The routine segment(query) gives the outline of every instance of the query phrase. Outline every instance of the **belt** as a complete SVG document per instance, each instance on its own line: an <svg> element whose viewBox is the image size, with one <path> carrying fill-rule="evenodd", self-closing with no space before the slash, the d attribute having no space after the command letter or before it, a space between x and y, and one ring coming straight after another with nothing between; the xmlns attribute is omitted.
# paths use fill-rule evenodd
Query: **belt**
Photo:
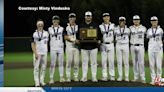
<svg viewBox="0 0 164 92"><path fill-rule="evenodd" d="M143 44L132 44L130 45L137 46L143 46Z"/></svg>
<svg viewBox="0 0 164 92"><path fill-rule="evenodd" d="M113 42L114 41L110 42L104 42L104 44L112 44Z"/></svg>

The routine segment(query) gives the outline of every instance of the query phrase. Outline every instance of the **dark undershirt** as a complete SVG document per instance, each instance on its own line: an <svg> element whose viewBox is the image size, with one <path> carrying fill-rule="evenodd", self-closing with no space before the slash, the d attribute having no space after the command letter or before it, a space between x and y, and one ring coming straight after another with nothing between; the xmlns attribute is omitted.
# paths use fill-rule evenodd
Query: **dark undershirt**
<svg viewBox="0 0 164 92"><path fill-rule="evenodd" d="M98 36L97 39L97 40L101 40L102 39L102 35L96 23L92 22L89 24L83 23L79 25L79 29L82 28L93 28L97 29L97 31L98 35L96 36ZM80 42L80 49L91 50L97 48L98 48L98 43L96 42ZM80 39L79 36L79 35L80 34L78 30L78 34L77 38Z"/></svg>

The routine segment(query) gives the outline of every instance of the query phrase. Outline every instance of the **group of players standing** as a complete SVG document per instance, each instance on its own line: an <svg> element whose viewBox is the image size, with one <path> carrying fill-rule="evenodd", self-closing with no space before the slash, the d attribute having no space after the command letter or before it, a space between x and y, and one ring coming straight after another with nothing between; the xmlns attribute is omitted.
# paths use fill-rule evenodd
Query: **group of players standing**
<svg viewBox="0 0 164 92"><path fill-rule="evenodd" d="M145 38L149 39L148 46L149 65L150 69L151 79L151 84L154 84L155 77L161 77L162 73L162 68L163 46L162 38L163 36L163 31L158 24L158 18L155 16L151 17L150 20L152 26L147 30L144 26L140 24L140 17L137 15L133 16L133 21L134 25L133 25L128 28L126 25L126 18L122 16L119 19L119 25L117 26L110 22L110 13L103 13L102 15L103 23L98 26L92 21L92 13L88 10L85 14L85 19L84 23L83 23L78 26L76 23L76 13L69 13L69 21L68 25L65 30L59 25L60 21L60 17L56 15L52 17L52 21L53 25L48 28L48 32L43 29L44 25L43 20L38 20L36 24L37 28L33 35L33 39L31 43L33 53L34 75L35 86L44 86L45 82L44 81L47 63L47 55L48 51L47 47L49 39L50 41L50 58L51 60L49 73L50 75L50 79L49 83L52 84L54 83L54 76L56 61L58 61L59 74L60 78L60 82L71 82L71 66L74 61L74 81L79 81L79 69L80 53L81 51L82 71L82 76L81 81L86 83L87 79L88 67L88 63L90 60L92 79L93 82L97 82L97 59L98 47L100 47L101 52L102 74L102 81L108 81L108 78L112 81L115 81L115 64L114 59L116 54L118 72L118 76L117 81L123 81L121 80L129 81L129 52L131 52L132 61L133 65L134 79L131 81L139 81L146 84L145 78L144 55L145 51L144 46L144 40ZM81 42L79 36L79 28L96 28L98 33L97 42ZM64 77L64 39L66 43L66 80ZM41 69L38 68L41 64ZM125 74L123 76L123 69ZM110 77L107 76L109 72ZM124 70L122 67L124 64ZM130 46L130 51L129 49Z"/></svg>

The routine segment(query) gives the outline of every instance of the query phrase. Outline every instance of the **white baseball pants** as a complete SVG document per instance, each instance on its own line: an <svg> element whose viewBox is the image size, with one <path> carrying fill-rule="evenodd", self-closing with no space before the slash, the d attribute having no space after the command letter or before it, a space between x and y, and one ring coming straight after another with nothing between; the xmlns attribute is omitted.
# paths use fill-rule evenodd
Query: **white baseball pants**
<svg viewBox="0 0 164 92"><path fill-rule="evenodd" d="M108 78L106 77L108 77L107 68L107 61L109 65L109 73L110 77L114 77L115 76L114 63L114 44L113 43L111 44L102 44L101 48L101 52L102 66L102 77Z"/></svg>
<svg viewBox="0 0 164 92"><path fill-rule="evenodd" d="M88 68L88 62L90 58L91 70L92 74L92 78L96 78L97 72L97 54L98 50L96 47L95 49L89 50L81 49L82 63L82 76L83 78L87 78Z"/></svg>
<svg viewBox="0 0 164 92"><path fill-rule="evenodd" d="M155 79L155 77L162 77L162 61L163 53L163 49L159 50L161 51L155 52L150 49L148 49L149 60L149 64L151 77L151 81L154 81Z"/></svg>
<svg viewBox="0 0 164 92"><path fill-rule="evenodd" d="M38 57L36 60L35 55L34 53L33 55L33 60L34 72L33 70L35 84L40 84L42 82L43 84L44 80L46 71L47 61L47 54L42 55L38 55ZM40 70L39 68L40 64L41 65L41 69ZM39 69L40 71L40 72L39 74ZM40 80L39 78L40 76Z"/></svg>
<svg viewBox="0 0 164 92"><path fill-rule="evenodd" d="M134 80L138 80L140 76L141 80L145 80L145 71L144 60L144 56L145 50L143 45L141 46L142 45L138 46L131 45L131 54L133 65L134 79Z"/></svg>
<svg viewBox="0 0 164 92"><path fill-rule="evenodd" d="M79 52L78 48L74 48L70 47L71 48L67 47L66 48L66 77L69 78L71 77L71 69L72 61L74 61L74 77L78 77L79 69Z"/></svg>
<svg viewBox="0 0 164 92"><path fill-rule="evenodd" d="M63 68L64 64L63 66L64 59L63 61L64 56L64 52L62 48L61 50L54 50L50 51L51 62L50 67L50 80L53 80L53 78L55 70L56 62L58 59L58 66L59 72L59 76L62 77L64 76L64 66Z"/></svg>
<svg viewBox="0 0 164 92"><path fill-rule="evenodd" d="M123 78L121 77L124 77L121 75L123 75L122 71L123 71L122 67L122 63L124 63L125 78L129 78L129 44L118 44L117 42L116 47L116 53L117 61L118 73L119 77Z"/></svg>

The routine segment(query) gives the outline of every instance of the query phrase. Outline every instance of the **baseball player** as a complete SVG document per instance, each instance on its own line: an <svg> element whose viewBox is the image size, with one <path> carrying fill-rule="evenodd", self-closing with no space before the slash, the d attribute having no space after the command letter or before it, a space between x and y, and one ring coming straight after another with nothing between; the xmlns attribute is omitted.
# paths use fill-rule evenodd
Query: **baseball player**
<svg viewBox="0 0 164 92"><path fill-rule="evenodd" d="M31 45L33 53L33 58L34 72L33 70L34 76L35 86L38 87L38 86L42 86L46 85L44 81L46 69L47 63L47 44L49 36L48 32L43 29L44 25L44 24L43 20L39 19L36 24L37 28L35 32L33 34ZM41 69L40 69L39 69L40 63L41 65ZM39 75L39 70L40 70L40 73ZM39 78L40 75L40 79Z"/></svg>
<svg viewBox="0 0 164 92"><path fill-rule="evenodd" d="M120 18L119 16L119 26L115 28L116 42L116 53L117 61L118 73L119 77L118 77L117 81L122 81L123 76L122 71L123 71L122 68L122 63L124 63L125 79L125 81L129 81L129 41L130 29L126 27L126 18L121 16Z"/></svg>
<svg viewBox="0 0 164 92"><path fill-rule="evenodd" d="M107 60L109 63L109 70L110 80L113 81L115 80L115 76L114 65L114 24L110 22L110 17L109 13L103 13L103 20L104 22L100 25L99 26L100 29L103 36L102 40L103 39L101 46L101 50L102 64L102 81L107 81L108 77L107 70Z"/></svg>
<svg viewBox="0 0 164 92"><path fill-rule="evenodd" d="M90 60L90 64L91 64L91 72L92 72L92 82L97 82L98 80L97 80L97 52L98 52L98 42L100 43L100 36L99 36L101 34L101 32L97 30L98 38L97 40L99 40L98 42L80 42L80 48L81 48L81 57L82 57L82 77L81 80L82 82L86 82L87 81L87 73L88 73L88 62ZM98 29L98 26L94 22L92 22L92 13L90 11L85 12L85 22L81 24L79 28L95 28L95 29Z"/></svg>
<svg viewBox="0 0 164 92"><path fill-rule="evenodd" d="M131 34L130 39L131 37L130 41L131 45L130 50L131 48L131 54L133 63L134 79L133 81L135 82L136 81L142 81L140 82L145 83L145 78L144 63L144 55L145 51L144 46L144 39L146 32L146 27L142 26L140 23L140 17L138 15L134 15L136 16L133 16L133 21L134 25L130 26Z"/></svg>
<svg viewBox="0 0 164 92"><path fill-rule="evenodd" d="M152 26L147 31L147 38L149 39L148 46L148 48L149 62L150 68L151 80L150 84L154 85L155 76L156 77L163 77L161 76L162 74L162 65L163 49L163 45L162 40L163 34L163 30L158 24L158 18L156 16L152 16L154 17L151 17L150 21Z"/></svg>
<svg viewBox="0 0 164 92"><path fill-rule="evenodd" d="M74 81L79 81L78 77L79 67L79 49L77 43L78 45L78 40L76 38L78 30L78 25L76 25L76 14L74 13L70 13L69 16L69 22L67 27L66 28L66 34L64 38L65 38L66 42L66 74L67 80L65 81L70 82L71 80L71 66L73 60L74 62Z"/></svg>
<svg viewBox="0 0 164 92"><path fill-rule="evenodd" d="M59 25L60 20L59 16L56 15L52 17L52 21L53 25L52 26L48 28L48 31L50 35L50 55L51 59L50 70L50 79L49 83L51 84L54 83L54 77L53 79L54 75L56 62L56 58L58 61L58 65L60 78L60 82L64 82L65 81L64 76L64 72L63 61L64 55L63 57L64 53L63 48L64 47L63 38L63 34L64 28Z"/></svg>

